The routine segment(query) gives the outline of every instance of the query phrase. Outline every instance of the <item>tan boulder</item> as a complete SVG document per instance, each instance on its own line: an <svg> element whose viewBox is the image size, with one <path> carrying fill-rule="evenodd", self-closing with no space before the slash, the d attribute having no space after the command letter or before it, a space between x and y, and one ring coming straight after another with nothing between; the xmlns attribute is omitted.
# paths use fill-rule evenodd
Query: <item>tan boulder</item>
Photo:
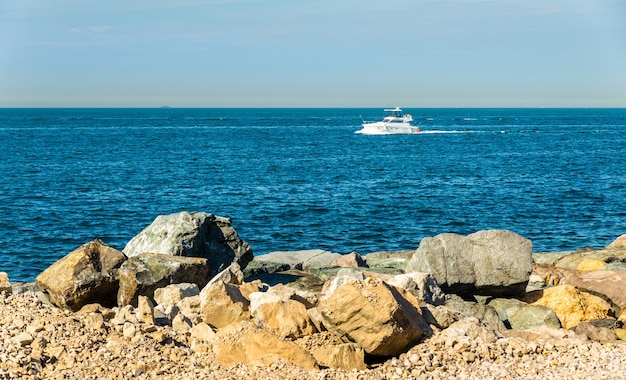
<svg viewBox="0 0 626 380"><path fill-rule="evenodd" d="M317 308L325 320L324 324L329 326L338 333L361 345L368 354L379 356L392 356L403 352L412 344L416 342L427 332L428 326L421 314L417 301L409 292L404 292L378 279L369 279L349 282L340 287L327 298L323 300L318 304Z"/></svg>
<svg viewBox="0 0 626 380"><path fill-rule="evenodd" d="M562 324L563 328L568 329L577 326L580 322L601 319L610 318L612 313L610 304L601 298L581 291L572 286L566 285L560 285L533 292L528 294L526 301L530 301L532 305L541 305L546 306L554 310Z"/></svg>
<svg viewBox="0 0 626 380"><path fill-rule="evenodd" d="M166 306L175 305L183 299L185 298L199 295L199 288L197 284L185 283L181 283L175 284L168 285L162 288L159 288L154 291L154 299L157 304Z"/></svg>
<svg viewBox="0 0 626 380"><path fill-rule="evenodd" d="M5 292L8 294L12 294L12 287L9 281L8 273L4 272L0 272L0 293Z"/></svg>
<svg viewBox="0 0 626 380"><path fill-rule="evenodd" d="M248 363L263 366L268 366L279 359L307 369L316 369L316 361L310 353L291 341L282 340L275 335L245 322L218 331L212 341L212 348L215 355L215 361L226 368L239 363Z"/></svg>
<svg viewBox="0 0 626 380"><path fill-rule="evenodd" d="M595 294L601 294L607 297L621 309L626 309L626 271L599 270L595 271L586 271L572 272L561 279L560 284L574 286L579 289L583 289Z"/></svg>
<svg viewBox="0 0 626 380"><path fill-rule="evenodd" d="M364 359L365 355L363 348L355 343L346 343L344 344L340 344L328 346L318 347L311 350L311 353L317 361L320 366L332 368L339 368L347 370L365 370L367 366Z"/></svg>
<svg viewBox="0 0 626 380"><path fill-rule="evenodd" d="M583 259L578 265L576 269L576 270L581 271L593 271L598 270L606 266L608 264L602 260L594 259Z"/></svg>
<svg viewBox="0 0 626 380"><path fill-rule="evenodd" d="M364 258L356 252L352 252L344 255L336 259L331 262L331 265L343 267L362 267L367 268L368 266Z"/></svg>
<svg viewBox="0 0 626 380"><path fill-rule="evenodd" d="M251 313L255 313L256 309L261 305L265 303L270 303L290 300L294 300L304 304L307 309L313 307L317 302L318 298L316 294L312 292L304 290L299 290L282 284L278 284L271 287L266 291L257 291L249 294L247 297L250 301L250 305Z"/></svg>
<svg viewBox="0 0 626 380"><path fill-rule="evenodd" d="M114 306L119 286L116 277L117 269L125 262L126 258L122 252L108 246L99 240L94 240L76 249L57 261L37 276L36 281L37 288L48 295L51 302L58 307L71 309L77 311L83 306L90 303L98 303L105 306Z"/></svg>
<svg viewBox="0 0 626 380"><path fill-rule="evenodd" d="M200 293L200 303L202 320L206 323L218 329L229 325L236 322L248 320L251 318L249 307L250 303L248 299L242 295L239 285L230 284L222 282L215 282L206 286Z"/></svg>
<svg viewBox="0 0 626 380"><path fill-rule="evenodd" d="M255 322L263 328L273 333L281 338L297 339L303 336L315 333L315 328L307 313L306 305L294 300L285 300L276 302L264 303L257 307L253 315Z"/></svg>
<svg viewBox="0 0 626 380"><path fill-rule="evenodd" d="M609 244L608 248L615 248L626 247L626 234L624 234L620 236L610 244Z"/></svg>

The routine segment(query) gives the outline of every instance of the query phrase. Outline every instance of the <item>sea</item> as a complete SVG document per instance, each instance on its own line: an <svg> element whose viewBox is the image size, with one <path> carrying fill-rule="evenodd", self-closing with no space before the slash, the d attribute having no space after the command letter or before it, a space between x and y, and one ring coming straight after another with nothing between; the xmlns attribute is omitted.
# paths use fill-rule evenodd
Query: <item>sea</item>
<svg viewBox="0 0 626 380"><path fill-rule="evenodd" d="M275 251L322 249L340 253L415 250L423 238L451 232L465 235L484 229L508 229L531 240L535 253L604 247L626 231L626 109L515 109L406 108L422 132L408 135L357 135L363 120L381 120L383 108L297 108L195 109L167 108L133 109L0 109L0 270L8 273L11 281L33 281L40 272L75 248L96 238L119 250L159 215L197 210L231 218L239 237L249 243L256 256Z"/></svg>

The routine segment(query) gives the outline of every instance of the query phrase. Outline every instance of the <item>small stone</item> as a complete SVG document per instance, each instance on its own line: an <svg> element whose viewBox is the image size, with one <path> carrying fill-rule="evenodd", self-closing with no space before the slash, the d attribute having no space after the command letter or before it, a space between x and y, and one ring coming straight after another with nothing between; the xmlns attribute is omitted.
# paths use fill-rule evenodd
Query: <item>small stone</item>
<svg viewBox="0 0 626 380"><path fill-rule="evenodd" d="M126 322L123 326L123 333L124 337L129 338L130 338L134 337L137 331L136 325L130 322Z"/></svg>
<svg viewBox="0 0 626 380"><path fill-rule="evenodd" d="M94 330L100 330L104 329L104 317L100 314L94 313L90 313L92 314L87 315L84 320L87 327Z"/></svg>
<svg viewBox="0 0 626 380"><path fill-rule="evenodd" d="M179 333L184 334L188 333L192 326L192 322L181 313L180 313L176 315L176 316L172 321L172 326L173 330Z"/></svg>
<svg viewBox="0 0 626 380"><path fill-rule="evenodd" d="M191 337L200 340L204 342L210 342L215 337L215 333L211 327L207 323L202 322L202 323L195 325L190 331Z"/></svg>
<svg viewBox="0 0 626 380"><path fill-rule="evenodd" d="M15 336L13 339L15 342L22 346L30 345L33 341L34 339L32 335L28 333L24 332Z"/></svg>
<svg viewBox="0 0 626 380"><path fill-rule="evenodd" d="M139 294L138 299L138 305L136 309L136 316L138 321L146 325L150 325L155 323L154 316L154 305L151 300L147 297Z"/></svg>

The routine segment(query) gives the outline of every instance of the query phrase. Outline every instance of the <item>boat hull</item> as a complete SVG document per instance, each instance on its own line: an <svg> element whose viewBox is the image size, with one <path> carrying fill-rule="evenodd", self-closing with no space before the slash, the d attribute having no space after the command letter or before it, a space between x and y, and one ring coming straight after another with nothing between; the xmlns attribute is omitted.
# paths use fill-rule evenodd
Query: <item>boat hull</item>
<svg viewBox="0 0 626 380"><path fill-rule="evenodd" d="M362 125L363 128L355 133L364 134L376 135L389 134L411 134L419 132L419 127L414 127L407 123L394 123L377 122L373 123L367 123Z"/></svg>

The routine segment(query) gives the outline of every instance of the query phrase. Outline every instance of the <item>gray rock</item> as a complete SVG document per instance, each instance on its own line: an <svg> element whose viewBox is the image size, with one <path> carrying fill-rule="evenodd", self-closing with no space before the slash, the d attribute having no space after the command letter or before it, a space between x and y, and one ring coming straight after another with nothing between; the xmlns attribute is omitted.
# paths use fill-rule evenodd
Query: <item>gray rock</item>
<svg viewBox="0 0 626 380"><path fill-rule="evenodd" d="M616 333L612 330L608 328L602 327L597 327L592 324L588 322L580 322L575 329L575 333L587 336L589 339L602 342L616 341L618 339Z"/></svg>
<svg viewBox="0 0 626 380"><path fill-rule="evenodd" d="M122 306L130 304L136 307L138 295L143 295L153 298L155 290L171 284L184 283L196 284L200 288L205 286L209 277L209 267L206 258L172 256L153 253L144 253L126 260L119 270L119 290L117 294L118 305Z"/></svg>
<svg viewBox="0 0 626 380"><path fill-rule="evenodd" d="M332 262L342 256L341 254L318 249L316 250L289 251L277 251L255 257L254 260L261 262L283 263L289 265L291 269L305 270L306 271L313 267L330 267Z"/></svg>
<svg viewBox="0 0 626 380"><path fill-rule="evenodd" d="M425 306L421 307L421 311L423 316L428 324L435 326L440 329L445 329L455 322L456 322L465 317L464 315L447 307L443 306L435 306L430 304L426 304Z"/></svg>
<svg viewBox="0 0 626 380"><path fill-rule="evenodd" d="M540 305L521 305L508 310L509 318L508 319L512 329L526 329L538 326L545 326L556 329L561 327L560 321L554 310L548 307Z"/></svg>
<svg viewBox="0 0 626 380"><path fill-rule="evenodd" d="M557 329L561 327L561 323L556 314L551 308L540 305L530 305L516 299L493 299L488 305L495 308L502 321L511 329L527 329L539 326L545 326Z"/></svg>
<svg viewBox="0 0 626 380"><path fill-rule="evenodd" d="M498 330L504 330L507 328L494 308L485 304L465 301L459 297L452 295L446 300L445 305L448 308L458 312L466 316L475 318L485 323L489 323Z"/></svg>
<svg viewBox="0 0 626 380"><path fill-rule="evenodd" d="M445 347L454 347L453 342L458 342L458 338L467 337L472 341L481 343L492 344L502 337L499 331L495 330L491 325L484 323L473 317L466 317L452 324L434 339L445 341Z"/></svg>
<svg viewBox="0 0 626 380"><path fill-rule="evenodd" d="M464 236L456 234L448 233L422 239L419 247L407 264L406 272L421 272L433 274L444 292L462 295L472 295L476 294L494 296L504 296L520 294L524 292L532 269L532 245L530 241L512 232L504 230L487 230Z"/></svg>
<svg viewBox="0 0 626 380"><path fill-rule="evenodd" d="M373 270L385 270L384 273L395 274L399 274L403 273L407 263L412 255L414 254L415 250L411 250L409 251L395 251L397 252L383 251L370 253L364 256L364 258L367 262L370 269Z"/></svg>
<svg viewBox="0 0 626 380"><path fill-rule="evenodd" d="M139 234L129 241L123 251L129 257L133 257L143 253L158 253L166 255L207 258L209 264L211 276L220 272L234 262L238 263L241 268L245 268L249 261L254 258L250 246L239 238L229 219L202 212L182 212L174 214L158 216L154 221Z"/></svg>

